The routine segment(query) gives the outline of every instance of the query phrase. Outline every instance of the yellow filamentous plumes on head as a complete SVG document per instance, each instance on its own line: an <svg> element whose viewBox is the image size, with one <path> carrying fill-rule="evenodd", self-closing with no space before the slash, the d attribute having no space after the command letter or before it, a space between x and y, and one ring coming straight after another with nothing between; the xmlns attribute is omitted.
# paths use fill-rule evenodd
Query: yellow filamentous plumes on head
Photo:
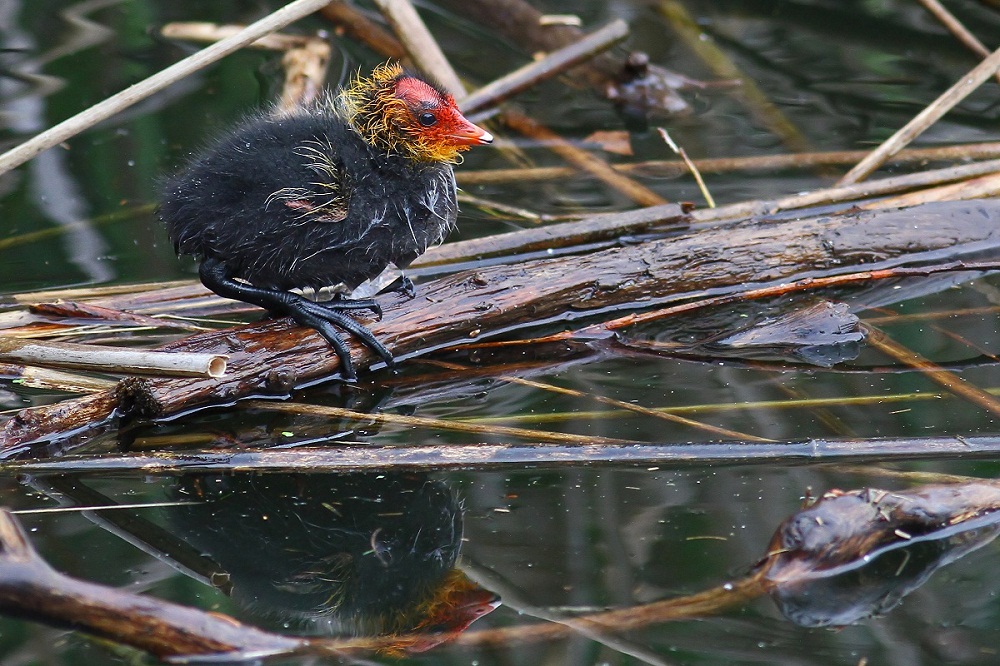
<svg viewBox="0 0 1000 666"><path fill-rule="evenodd" d="M415 126L413 116L405 101L396 96L396 82L405 75L403 68L397 63L385 63L376 67L368 78L359 74L337 94L336 105L337 111L352 128L368 143L386 154L400 154L417 161L454 162L459 161L461 148L438 141Z"/></svg>

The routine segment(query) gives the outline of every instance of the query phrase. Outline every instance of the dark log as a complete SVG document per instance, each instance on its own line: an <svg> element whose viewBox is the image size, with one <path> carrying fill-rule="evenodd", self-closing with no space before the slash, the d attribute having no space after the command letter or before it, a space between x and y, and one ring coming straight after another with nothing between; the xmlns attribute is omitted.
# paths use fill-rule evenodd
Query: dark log
<svg viewBox="0 0 1000 666"><path fill-rule="evenodd" d="M847 272L857 267L880 268L995 250L1000 242L1000 201L981 200L930 204L899 210L858 212L842 217L748 221L741 224L710 228L682 237L627 245L580 256L532 261L510 266L494 266L447 276L422 286L416 299L408 301L398 295L383 296L384 320L367 323L400 359L490 335L575 319L608 311L652 306L701 295L832 272ZM0 440L7 455L26 443L56 437L110 415L112 407L133 416L160 417L206 405L230 402L249 395L285 394L296 385L336 373L338 360L318 333L292 325L288 320L276 320L188 337L166 345L162 349L229 354L229 373L221 379L127 379L111 395L105 391L86 398L88 411L81 414L76 401L26 410L6 424ZM375 363L370 351L351 341L352 354L359 369Z"/></svg>
<svg viewBox="0 0 1000 666"><path fill-rule="evenodd" d="M820 500L786 520L777 530L765 559L757 572L782 614L800 626L841 626L886 613L930 578L935 571L992 542L1000 533L1000 486L994 481L985 480L951 485L930 485L911 490L894 491L871 489L827 492Z"/></svg>
<svg viewBox="0 0 1000 666"><path fill-rule="evenodd" d="M780 585L849 564L887 545L907 542L1000 509L1000 486L995 482L984 481L980 483L940 485L930 485L909 491L891 491L869 488L858 490L828 492L814 504L791 517L780 526L773 538L769 550L770 555L765 567L767 580L774 585Z"/></svg>

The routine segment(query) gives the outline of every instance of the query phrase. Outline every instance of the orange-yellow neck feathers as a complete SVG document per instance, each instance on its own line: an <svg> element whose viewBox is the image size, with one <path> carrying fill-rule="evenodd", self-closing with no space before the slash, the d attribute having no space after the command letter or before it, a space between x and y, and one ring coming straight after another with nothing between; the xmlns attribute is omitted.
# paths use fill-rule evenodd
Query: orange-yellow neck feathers
<svg viewBox="0 0 1000 666"><path fill-rule="evenodd" d="M385 153L402 155L417 161L458 162L461 153L472 146L490 143L493 136L465 119L460 112L452 96L413 75L405 73L399 64L387 63L375 68L369 78L358 76L347 86L341 90L337 98L337 107L342 116L366 142Z"/></svg>

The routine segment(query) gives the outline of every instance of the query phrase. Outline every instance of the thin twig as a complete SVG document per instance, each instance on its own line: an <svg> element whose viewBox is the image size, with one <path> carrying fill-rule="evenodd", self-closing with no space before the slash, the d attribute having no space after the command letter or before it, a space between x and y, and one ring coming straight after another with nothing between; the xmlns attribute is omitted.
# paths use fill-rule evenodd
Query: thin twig
<svg viewBox="0 0 1000 666"><path fill-rule="evenodd" d="M392 414L383 412L377 413L368 413L337 407L255 400L251 400L239 404L245 408L319 416L326 418L346 418L364 422L389 423L410 427L415 427L463 432L487 436L507 436L530 440L576 444L582 446L601 444L638 444L638 442L623 439L552 432L495 426L486 427L450 420Z"/></svg>
<svg viewBox="0 0 1000 666"><path fill-rule="evenodd" d="M710 158L691 160L702 174L754 171L769 171L855 164L869 154L868 150L834 151L738 157ZM550 166L544 167L470 170L464 169L456 173L458 184L463 187L514 182L533 182L566 178L579 172L571 166ZM1000 157L1000 142L985 142L925 148L908 148L899 152L889 161L893 164L925 163L929 161L991 159ZM650 160L610 165L614 170L624 174L644 176L673 177L688 173L688 166L681 160Z"/></svg>
<svg viewBox="0 0 1000 666"><path fill-rule="evenodd" d="M952 392L996 416L1000 416L1000 400L974 385L964 380L897 342L875 327L866 325L868 343L891 357L919 370L929 379Z"/></svg>
<svg viewBox="0 0 1000 666"><path fill-rule="evenodd" d="M965 75L921 112L861 161L838 181L837 185L846 185L859 182L876 170L890 157L907 145L931 126L946 113L973 92L988 78L994 75L1000 67L1000 48L993 53Z"/></svg>
<svg viewBox="0 0 1000 666"><path fill-rule="evenodd" d="M773 440L728 429L708 424L664 411L656 410L605 396L589 394L585 392L527 379L511 375L497 375L498 380L565 395L592 400L596 402L644 416L668 421L712 434L720 435L732 439L742 441L769 442ZM427 360L422 363L455 370L468 370L466 366L448 362Z"/></svg>
<svg viewBox="0 0 1000 666"><path fill-rule="evenodd" d="M508 126L522 134L545 143L547 147L567 161L584 170L627 196L641 206L650 206L663 204L667 201L647 187L615 171L603 160L587 151L582 150L527 115L512 109L502 113L502 119Z"/></svg>
<svg viewBox="0 0 1000 666"><path fill-rule="evenodd" d="M266 17L248 26L238 34L213 44L56 125L0 156L0 175L26 162L42 151L53 147L198 70L247 45L312 13L327 4L330 0L294 0Z"/></svg>
<svg viewBox="0 0 1000 666"><path fill-rule="evenodd" d="M685 150L676 144L670 136L666 129L659 127L657 129L659 134L675 154L679 155L684 163L695 179L709 207L713 209L716 208L715 201L707 187L702 176L697 167L689 158Z"/></svg>
<svg viewBox="0 0 1000 666"><path fill-rule="evenodd" d="M539 60L528 64L474 91L461 100L460 107L464 113L471 113L499 103L540 82L551 78L609 48L629 35L628 25L623 21L618 19L578 41L551 53Z"/></svg>

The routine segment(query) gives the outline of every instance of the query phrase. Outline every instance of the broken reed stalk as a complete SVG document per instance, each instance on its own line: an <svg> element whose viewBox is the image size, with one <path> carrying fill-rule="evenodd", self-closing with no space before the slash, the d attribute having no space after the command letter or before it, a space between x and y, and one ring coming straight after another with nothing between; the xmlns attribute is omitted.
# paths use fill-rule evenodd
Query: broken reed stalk
<svg viewBox="0 0 1000 666"><path fill-rule="evenodd" d="M219 24L207 22L171 22L160 28L160 34L165 38L209 43L218 42L236 35L246 29L246 25L228 24ZM318 38L310 36L274 33L266 35L255 41L246 45L246 47L266 50L283 51L301 47Z"/></svg>
<svg viewBox="0 0 1000 666"><path fill-rule="evenodd" d="M617 19L577 42L550 53L539 59L503 76L467 95L460 102L460 109L467 115L487 107L496 105L538 83L547 80L613 46L629 35L628 25L622 19Z"/></svg>
<svg viewBox="0 0 1000 666"><path fill-rule="evenodd" d="M597 436L581 435L497 426L486 426L451 420L401 415L383 412L370 413L332 406L310 405L300 403L253 400L240 403L241 407L266 411L271 411L321 417L325 419L336 418L379 424L388 423L411 428L426 428L431 430L461 432L485 436L503 436L552 443L567 443L585 446L601 444L639 444L635 441Z"/></svg>
<svg viewBox="0 0 1000 666"><path fill-rule="evenodd" d="M388 21L407 52L420 70L432 77L457 99L463 98L466 93L465 86L409 0L375 0L376 5Z"/></svg>
<svg viewBox="0 0 1000 666"><path fill-rule="evenodd" d="M26 387L62 391L73 393L85 393L112 390L116 384L115 380L87 376L47 369L14 364L0 363L0 376L7 378L12 378Z"/></svg>
<svg viewBox="0 0 1000 666"><path fill-rule="evenodd" d="M133 349L23 339L0 335L0 361L12 362L22 364L61 367L116 373L137 374L150 374L162 376L219 378L225 374L227 363L225 356L218 354L203 354L186 352L172 353Z"/></svg>
<svg viewBox="0 0 1000 666"><path fill-rule="evenodd" d="M311 103L318 99L324 89L328 64L331 56L331 46L327 40L313 36L290 35L275 33L266 36L248 45L249 47L283 52L282 63L286 78L276 108L282 112L288 112ZM221 25L204 22L175 22L163 26L160 31L164 37L190 41L215 42L236 34L246 26L239 25Z"/></svg>
<svg viewBox="0 0 1000 666"><path fill-rule="evenodd" d="M330 0L294 0L271 14L248 26L237 34L215 43L54 126L0 156L0 175L26 162L42 151L51 148L193 73L241 48L314 12L327 4Z"/></svg>
<svg viewBox="0 0 1000 666"><path fill-rule="evenodd" d="M1000 168L1000 158L987 161L910 174L820 190L800 195L793 195L776 201L777 211L875 197L908 189L922 188L998 172Z"/></svg>
<svg viewBox="0 0 1000 666"><path fill-rule="evenodd" d="M517 384L550 392L594 401L608 406L637 414L686 426L698 431L719 435L728 439L759 442L768 442L773 440L744 433L726 428L715 426L664 411L652 409L635 404L595 394L589 394L585 392L527 379L511 375L495 375L494 378L500 381ZM473 368L452 363L428 360L423 363L464 372Z"/></svg>
<svg viewBox="0 0 1000 666"><path fill-rule="evenodd" d="M937 0L917 0L936 18L966 47L981 58L987 58L990 54L990 50L980 41L949 11ZM1000 72L993 75L1000 83Z"/></svg>
<svg viewBox="0 0 1000 666"><path fill-rule="evenodd" d="M258 448L162 450L150 453L130 453L69 455L50 459L0 461L0 469L6 473L96 475L129 473L138 475L218 472L237 469L243 472L321 473L380 472L407 470L439 471L456 470L501 470L526 465L544 468L585 465L653 465L673 467L727 465L751 466L812 464L824 462L895 462L952 457L967 459L990 459L1000 454L1000 436L944 436L923 438L817 439L771 443L751 442L710 442L658 444L516 444L483 442L449 445L430 444L424 445L400 444L382 445L332 444L294 448Z"/></svg>
<svg viewBox="0 0 1000 666"><path fill-rule="evenodd" d="M715 223L736 218L771 214L781 211L793 210L813 206L848 202L859 199L875 197L894 192L962 179L1000 171L1000 159L887 178L879 180L819 190L802 194L793 195L774 200L754 200L721 206L717 208L692 211L691 216L694 221L702 223ZM884 206L883 201L872 202Z"/></svg>
<svg viewBox="0 0 1000 666"><path fill-rule="evenodd" d="M658 0L655 4L656 8L668 21L676 33L693 52L720 78L740 81L741 85L734 90L734 95L741 100L753 116L778 137L794 152L807 152L812 149L807 139L754 82L737 67L724 51L715 45L714 41L708 38L704 30L690 15L683 3L676 0Z"/></svg>
<svg viewBox="0 0 1000 666"><path fill-rule="evenodd" d="M939 385L996 416L1000 416L1000 401L994 396L935 364L922 356L893 340L883 332L869 324L865 326L867 330L867 343L893 358L918 370L925 376Z"/></svg>
<svg viewBox="0 0 1000 666"><path fill-rule="evenodd" d="M903 127L874 150L839 180L837 185L846 185L859 182L879 168L884 162L935 123L947 112L973 92L988 78L994 75L1000 68L1000 48L993 53L965 75Z"/></svg>
<svg viewBox="0 0 1000 666"><path fill-rule="evenodd" d="M859 208L886 207L905 207L917 205L931 201L949 200L954 201L995 197L1000 191L1000 174L992 173L981 176L944 185L918 190L896 195L885 199L859 204Z"/></svg>
<svg viewBox="0 0 1000 666"><path fill-rule="evenodd" d="M62 300L73 300L87 298L96 298L124 294L134 294L142 292L158 292L162 290L191 284L191 280L175 280L171 281L119 285L78 287L61 289L26 292L4 296L1 300L21 304L35 304L40 302Z"/></svg>
<svg viewBox="0 0 1000 666"><path fill-rule="evenodd" d="M595 155L574 145L556 133L525 114L515 110L505 110L500 117L507 126L528 137L544 143L546 147L567 161L612 187L642 206L653 206L667 203L665 199L647 187L616 171L606 162Z"/></svg>
<svg viewBox="0 0 1000 666"><path fill-rule="evenodd" d="M692 161L701 173L720 173L808 168L816 166L833 166L854 164L868 155L870 151L833 151L739 157L697 159ZM462 170L455 173L459 185L464 187L515 182L533 182L565 178L579 173L570 166L552 166L498 169ZM1000 157L1000 142L984 142L925 148L907 148L894 155L890 161L893 165L950 160L980 160ZM688 166L681 160L650 160L610 165L614 170L629 175L668 177L681 176L688 172Z"/></svg>

